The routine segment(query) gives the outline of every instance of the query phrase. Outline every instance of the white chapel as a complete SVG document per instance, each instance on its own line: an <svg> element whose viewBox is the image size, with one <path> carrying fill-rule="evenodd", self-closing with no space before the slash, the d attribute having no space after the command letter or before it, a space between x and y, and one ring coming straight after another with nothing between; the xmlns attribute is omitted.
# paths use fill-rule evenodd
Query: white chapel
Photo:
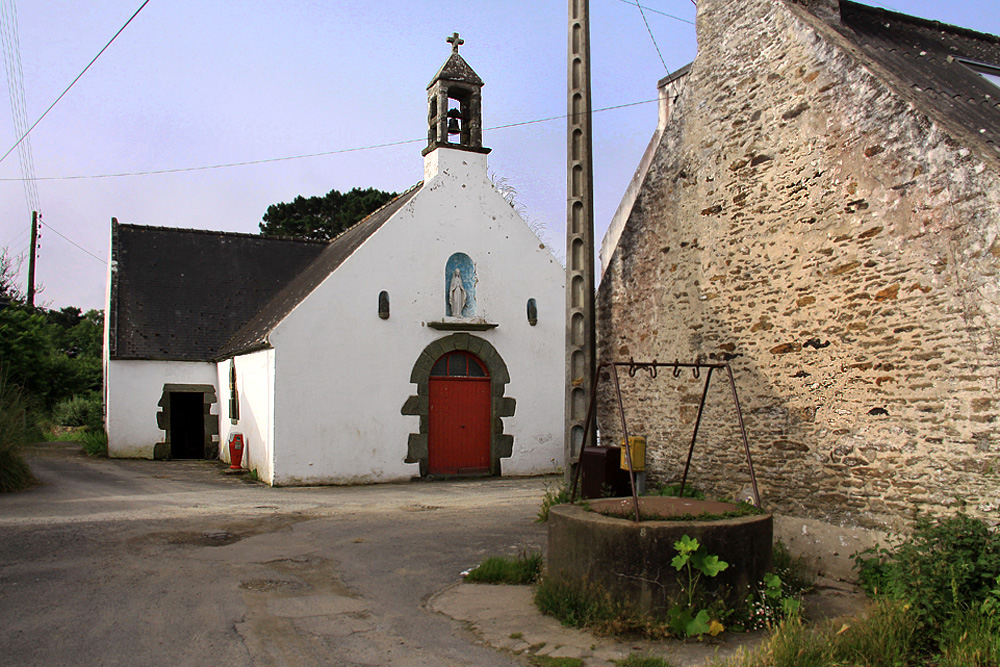
<svg viewBox="0 0 1000 667"><path fill-rule="evenodd" d="M564 353L564 270L486 176L488 148L482 147L482 81L457 51L462 42L455 33L450 56L428 86L428 142L423 151L423 180L330 242L112 223L105 353L107 424L111 457L228 459L227 441L238 432L245 442L242 465L271 485L349 484L406 480L419 477L525 475L554 472L563 465Z"/></svg>

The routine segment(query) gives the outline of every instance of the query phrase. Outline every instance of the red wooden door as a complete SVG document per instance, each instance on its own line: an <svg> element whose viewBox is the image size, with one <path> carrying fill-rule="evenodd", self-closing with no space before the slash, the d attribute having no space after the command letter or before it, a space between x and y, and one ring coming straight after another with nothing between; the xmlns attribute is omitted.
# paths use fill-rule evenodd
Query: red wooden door
<svg viewBox="0 0 1000 667"><path fill-rule="evenodd" d="M481 474L490 472L490 426L491 420L490 379L484 364L475 356L465 352L452 352L440 358L433 368L429 382L428 473L435 475Z"/></svg>

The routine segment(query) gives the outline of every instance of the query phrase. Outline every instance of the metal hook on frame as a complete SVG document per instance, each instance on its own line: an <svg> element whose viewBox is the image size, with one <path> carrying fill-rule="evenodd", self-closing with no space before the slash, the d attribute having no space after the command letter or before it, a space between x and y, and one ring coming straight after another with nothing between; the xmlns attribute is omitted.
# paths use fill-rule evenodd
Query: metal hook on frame
<svg viewBox="0 0 1000 667"><path fill-rule="evenodd" d="M679 366L679 360L674 359L676 360L675 361L673 365L673 369L672 374L674 378L679 378L681 373Z"/></svg>
<svg viewBox="0 0 1000 667"><path fill-rule="evenodd" d="M635 362L633 357L630 357L627 371L629 376L630 377L634 378L636 374L637 370L637 366Z"/></svg>

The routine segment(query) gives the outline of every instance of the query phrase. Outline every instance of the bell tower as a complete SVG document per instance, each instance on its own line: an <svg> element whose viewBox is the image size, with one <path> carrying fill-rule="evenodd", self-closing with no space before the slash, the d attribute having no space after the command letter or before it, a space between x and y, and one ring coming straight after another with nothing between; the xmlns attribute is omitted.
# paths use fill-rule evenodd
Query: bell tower
<svg viewBox="0 0 1000 667"><path fill-rule="evenodd" d="M459 54L459 48L464 42L457 32L445 40L453 46L451 55L428 85L428 144L421 154L425 156L439 148L448 148L484 154L488 154L491 149L482 146L482 114L481 89L484 83Z"/></svg>

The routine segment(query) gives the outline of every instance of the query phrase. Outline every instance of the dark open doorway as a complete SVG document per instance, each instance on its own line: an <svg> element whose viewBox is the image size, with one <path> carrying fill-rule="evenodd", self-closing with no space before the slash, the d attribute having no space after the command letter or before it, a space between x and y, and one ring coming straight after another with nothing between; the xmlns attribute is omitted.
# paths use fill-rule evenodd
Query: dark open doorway
<svg viewBox="0 0 1000 667"><path fill-rule="evenodd" d="M205 458L205 437L204 394L200 392L170 392L170 422L169 426L170 452L171 459L200 459Z"/></svg>

